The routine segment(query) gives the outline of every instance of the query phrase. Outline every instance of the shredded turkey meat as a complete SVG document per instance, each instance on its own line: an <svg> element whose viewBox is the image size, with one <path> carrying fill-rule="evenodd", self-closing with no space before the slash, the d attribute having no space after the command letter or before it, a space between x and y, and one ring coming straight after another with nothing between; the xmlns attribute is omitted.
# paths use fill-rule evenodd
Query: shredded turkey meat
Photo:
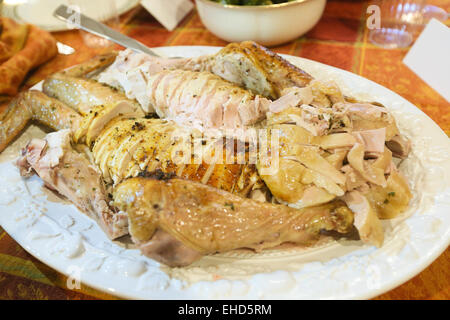
<svg viewBox="0 0 450 320"><path fill-rule="evenodd" d="M267 112L270 101L263 97L256 95L222 79L216 75L206 72L198 72L178 70L167 70L155 74L148 79L147 90L151 104L161 118L171 119L180 124L192 124L198 127L225 129L232 128L242 128L262 120Z"/></svg>
<svg viewBox="0 0 450 320"><path fill-rule="evenodd" d="M355 225L364 241L381 247L383 236L380 220L387 216L386 205L389 209L389 217L394 217L404 211L411 197L407 183L397 169L392 157L405 158L410 149L410 144L399 132L394 119L386 108L371 103L346 101L343 95L334 84L324 83L314 80L307 87L283 90L284 95L270 104L266 123L268 128L280 130L280 168L275 175L261 175L268 188L278 201L293 207L302 208L326 203L334 199L343 199L355 214ZM396 184L396 191L389 185ZM261 161L258 166L265 166Z"/></svg>

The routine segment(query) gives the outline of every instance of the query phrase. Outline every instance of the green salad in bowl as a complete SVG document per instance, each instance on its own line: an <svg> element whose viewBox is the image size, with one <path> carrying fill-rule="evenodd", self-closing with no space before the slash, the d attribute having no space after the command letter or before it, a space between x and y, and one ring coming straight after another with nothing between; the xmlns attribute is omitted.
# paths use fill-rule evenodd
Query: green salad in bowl
<svg viewBox="0 0 450 320"><path fill-rule="evenodd" d="M282 44L295 39L303 35L316 25L323 13L327 0L210 0L194 0L197 6L197 10L202 22L209 31L218 37L226 41L233 42L239 42L248 40L252 40L265 46L272 46Z"/></svg>

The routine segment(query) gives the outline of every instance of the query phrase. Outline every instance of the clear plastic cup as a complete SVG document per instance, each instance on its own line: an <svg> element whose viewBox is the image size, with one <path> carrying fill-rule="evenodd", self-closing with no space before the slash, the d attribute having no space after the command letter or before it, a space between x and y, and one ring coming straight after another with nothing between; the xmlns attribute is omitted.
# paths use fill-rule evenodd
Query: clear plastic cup
<svg viewBox="0 0 450 320"><path fill-rule="evenodd" d="M422 11L426 3L426 0L379 0L377 1L371 1L371 5L377 5L379 8L380 16L379 27L371 30L369 36L370 41L376 45L388 48L396 48L407 47L412 43L414 36L423 24L423 18Z"/></svg>
<svg viewBox="0 0 450 320"><path fill-rule="evenodd" d="M114 29L119 30L120 28L120 21L115 0L68 0L71 7L83 14L89 17L105 24ZM81 30L79 31L86 45L94 48L113 46L113 42L97 36L85 31Z"/></svg>
<svg viewBox="0 0 450 320"><path fill-rule="evenodd" d="M376 10L380 14L379 25L375 28L371 25L369 36L369 40L376 45L387 48L400 48L409 46L417 37L429 21L434 18L440 21L445 21L449 16L446 11L438 7L431 5L427 5L427 0L373 0L369 2L368 13L373 13L375 18ZM374 18L371 22L373 25Z"/></svg>

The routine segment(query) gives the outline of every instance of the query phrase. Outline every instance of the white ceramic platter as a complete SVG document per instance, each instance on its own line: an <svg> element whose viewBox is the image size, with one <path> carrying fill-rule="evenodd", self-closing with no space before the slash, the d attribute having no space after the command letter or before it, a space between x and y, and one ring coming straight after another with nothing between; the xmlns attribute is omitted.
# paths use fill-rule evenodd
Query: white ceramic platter
<svg viewBox="0 0 450 320"><path fill-rule="evenodd" d="M3 6L3 15L24 23L28 23L33 24L43 29L51 32L68 30L69 26L64 22L52 16L54 11L60 4L70 5L72 3L68 0L6 0ZM111 18L111 11L108 9L102 10L97 7L98 3L95 1L87 2L91 5L87 7L84 14L95 19L101 18L107 20ZM120 15L126 12L138 4L140 0L112 0L115 1L117 14Z"/></svg>
<svg viewBox="0 0 450 320"><path fill-rule="evenodd" d="M407 176L414 196L409 210L401 217L383 222L385 230L385 243L380 250L357 241L343 240L308 249L270 250L261 254L235 252L205 257L188 267L171 269L139 254L138 250L126 248L123 243L109 241L98 226L74 207L44 188L39 177L23 180L12 162L31 137L41 137L45 134L34 125L0 155L0 224L18 243L34 256L63 274L80 278L87 285L121 297L141 299L362 299L374 297L403 283L423 270L446 249L450 241L450 142L444 132L426 115L410 103L391 91L375 83L351 73L298 57L286 56L286 58L319 79L334 79L346 93L362 99L381 102L393 112L402 133L412 140L412 153L400 166L400 170ZM165 47L156 49L161 55L190 57L217 52L217 47Z"/></svg>

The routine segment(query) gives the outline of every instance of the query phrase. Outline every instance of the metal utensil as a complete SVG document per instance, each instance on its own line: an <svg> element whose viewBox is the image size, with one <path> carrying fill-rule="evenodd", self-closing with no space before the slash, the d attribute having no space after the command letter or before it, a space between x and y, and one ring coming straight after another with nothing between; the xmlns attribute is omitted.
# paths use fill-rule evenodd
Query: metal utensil
<svg viewBox="0 0 450 320"><path fill-rule="evenodd" d="M74 20L76 20L75 26L81 28L81 29L107 39L135 51L158 57L160 56L146 46L139 42L121 33L110 28L104 24L86 16L78 12L74 12L74 10L65 5L61 5L54 11L53 15L57 18L73 25L74 25ZM76 19L74 19L74 15L76 15Z"/></svg>

